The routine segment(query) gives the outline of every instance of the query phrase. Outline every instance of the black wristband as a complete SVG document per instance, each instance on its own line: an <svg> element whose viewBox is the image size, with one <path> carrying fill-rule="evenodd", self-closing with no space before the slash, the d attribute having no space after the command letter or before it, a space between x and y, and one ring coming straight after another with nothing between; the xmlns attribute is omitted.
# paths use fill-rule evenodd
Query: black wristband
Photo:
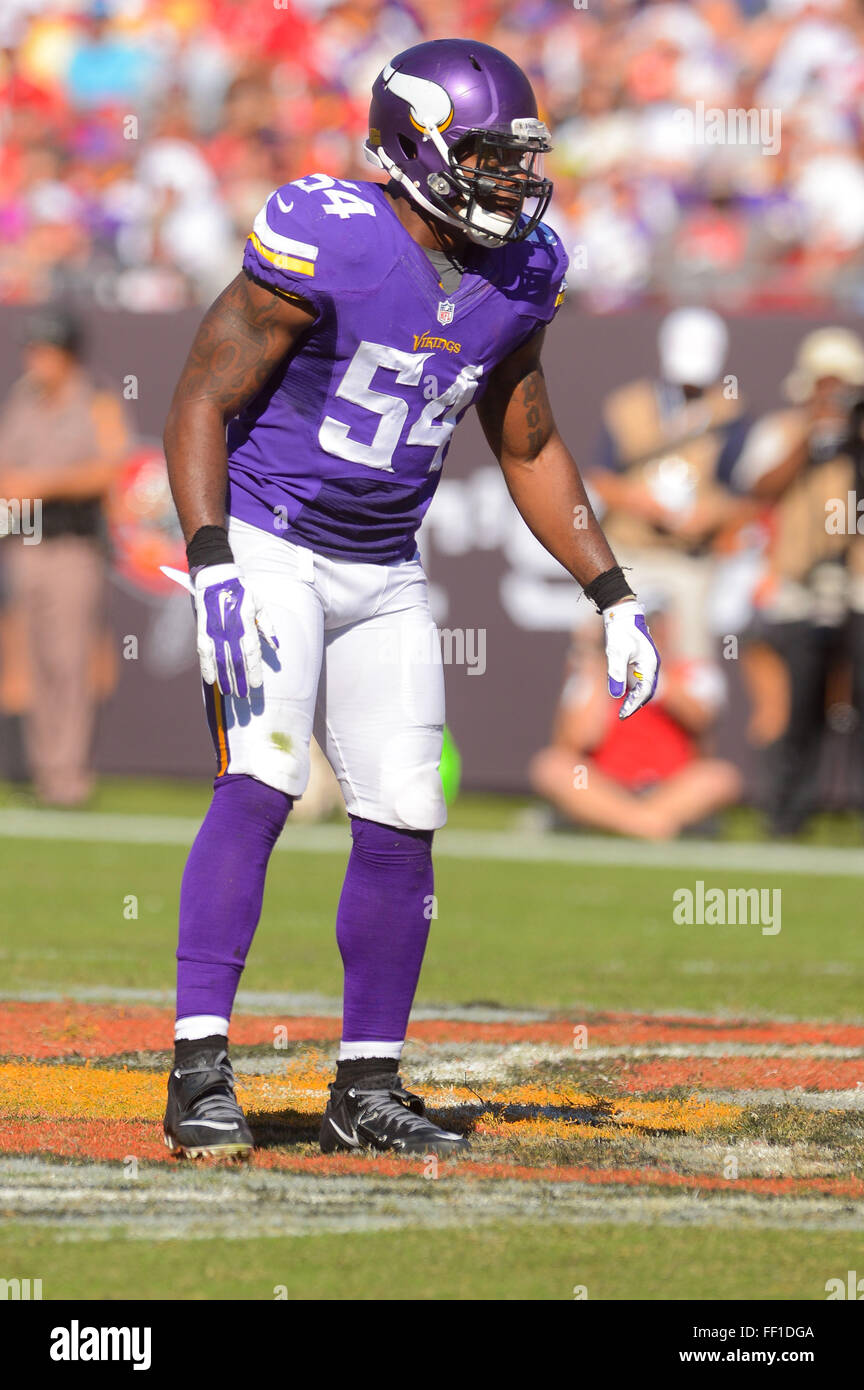
<svg viewBox="0 0 864 1390"><path fill-rule="evenodd" d="M584 587L584 593L596 606L598 613L601 613L616 603L626 598L635 598L621 567L616 565L600 575Z"/></svg>
<svg viewBox="0 0 864 1390"><path fill-rule="evenodd" d="M207 525L199 528L189 542L186 548L187 561L190 572L196 568L218 564L234 564L234 557L228 539L227 531L224 527L216 525Z"/></svg>

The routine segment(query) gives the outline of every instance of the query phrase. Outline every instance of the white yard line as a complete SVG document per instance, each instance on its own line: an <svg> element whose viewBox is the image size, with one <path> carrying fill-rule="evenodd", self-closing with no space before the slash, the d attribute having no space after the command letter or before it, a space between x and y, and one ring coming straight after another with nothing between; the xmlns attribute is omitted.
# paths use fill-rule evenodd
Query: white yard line
<svg viewBox="0 0 864 1390"><path fill-rule="evenodd" d="M864 1088L815 1092L806 1091L799 1087L726 1090L699 1090L699 1097L704 1099L745 1108L754 1106L776 1108L792 1107L802 1109L824 1111L844 1110L855 1111L864 1111Z"/></svg>
<svg viewBox="0 0 864 1390"><path fill-rule="evenodd" d="M864 850L813 846L685 841L659 845L617 838L515 831L443 830L436 835L437 857L530 863L586 864L724 872L811 874L846 877L864 877ZM201 823L190 818L131 814L117 814L0 808L0 838L189 847ZM276 848L288 852L348 854L351 842L347 825L294 826L289 823Z"/></svg>

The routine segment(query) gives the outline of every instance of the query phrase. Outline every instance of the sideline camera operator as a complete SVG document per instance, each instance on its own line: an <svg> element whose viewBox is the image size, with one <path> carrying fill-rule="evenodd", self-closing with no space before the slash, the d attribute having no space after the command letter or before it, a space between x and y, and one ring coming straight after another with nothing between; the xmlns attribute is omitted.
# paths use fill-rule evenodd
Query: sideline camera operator
<svg viewBox="0 0 864 1390"><path fill-rule="evenodd" d="M767 710L766 731L773 721L773 765L769 798L772 827L776 834L791 834L799 830L816 804L820 752L830 689L852 660L851 701L858 715L859 737L864 707L864 539L857 534L855 498L862 496L862 420L864 416L864 341L847 328L828 327L805 336L784 389L793 406L764 416L752 429L735 469L735 486L772 505L766 570L756 596L756 616L748 638L751 691Z"/></svg>

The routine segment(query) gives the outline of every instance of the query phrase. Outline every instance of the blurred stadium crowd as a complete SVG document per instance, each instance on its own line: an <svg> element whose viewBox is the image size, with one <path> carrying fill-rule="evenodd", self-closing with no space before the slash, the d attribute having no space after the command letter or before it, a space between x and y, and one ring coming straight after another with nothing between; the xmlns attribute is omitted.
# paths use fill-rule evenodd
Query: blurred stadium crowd
<svg viewBox="0 0 864 1390"><path fill-rule="evenodd" d="M78 330L93 306L147 314L209 302L236 273L250 224L273 186L315 170L346 179L367 176L360 152L372 79L394 53L424 38L469 34L504 49L530 73L554 136L552 216L571 253L571 293L596 314L646 305L664 310L656 359L604 396L601 437L579 462L614 548L648 610L665 661L657 697L637 721L621 724L606 692L599 624L578 625L549 743L531 761L530 784L562 821L654 839L675 836L744 796L764 805L773 834L797 834L820 804L859 805L864 794L864 362L864 340L845 327L802 328L787 345L783 405L755 417L729 368L727 316L799 309L826 325L864 306L864 3L860 0L694 0L691 4L604 0L467 0L2 0L0 7L0 305L31 305L20 378L0 405L0 496L23 513L27 497L43 499L43 544L5 546L0 573L0 720L25 716L29 769L40 801L80 805L93 791L89 752L96 705L115 685L102 637L108 533L116 569L134 552L140 574L183 559L160 452L136 448L118 394L89 376ZM732 687L738 688L737 737L720 757L717 738ZM843 777L826 772L825 731L843 735Z"/></svg>
<svg viewBox="0 0 864 1390"><path fill-rule="evenodd" d="M348 179L369 173L359 154L372 78L393 53L426 37L473 35L504 49L529 71L555 136L553 221L575 251L571 281L591 309L604 312L646 301L720 300L725 308L864 302L864 9L858 0L693 0L689 3L642 3L638 0L3 0L0 21L0 303L46 303L60 296L148 313L208 300L232 276L252 217L272 187L314 169ZM714 115L734 111L753 118L744 125L717 125Z"/></svg>

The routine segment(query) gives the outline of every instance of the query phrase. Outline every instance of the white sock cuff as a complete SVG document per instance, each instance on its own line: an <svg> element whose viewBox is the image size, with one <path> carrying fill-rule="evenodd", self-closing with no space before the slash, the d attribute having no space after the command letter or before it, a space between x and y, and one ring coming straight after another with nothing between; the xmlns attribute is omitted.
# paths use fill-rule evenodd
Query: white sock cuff
<svg viewBox="0 0 864 1390"><path fill-rule="evenodd" d="M213 1035L220 1035L227 1036L229 1027L229 1020L220 1016L204 1015L197 1015L176 1019L174 1040L194 1040Z"/></svg>
<svg viewBox="0 0 864 1390"><path fill-rule="evenodd" d="M361 1042L341 1041L340 1046L338 1060L342 1061L366 1058L388 1058L399 1060L405 1042L359 1041Z"/></svg>

